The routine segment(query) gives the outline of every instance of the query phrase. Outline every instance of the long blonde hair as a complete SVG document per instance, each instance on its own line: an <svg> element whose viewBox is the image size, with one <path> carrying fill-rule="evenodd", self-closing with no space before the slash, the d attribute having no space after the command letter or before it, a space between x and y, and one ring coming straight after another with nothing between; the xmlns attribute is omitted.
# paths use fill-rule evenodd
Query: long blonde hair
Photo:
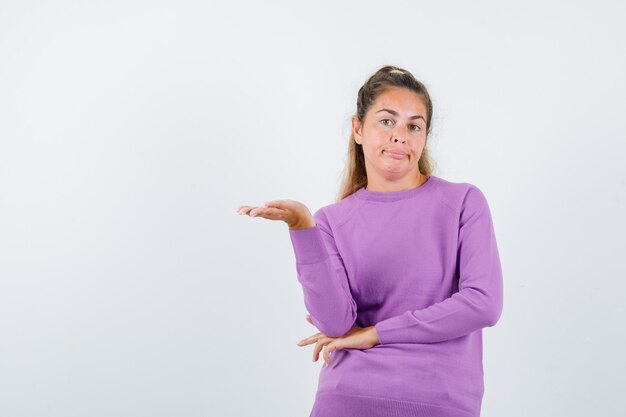
<svg viewBox="0 0 626 417"><path fill-rule="evenodd" d="M382 67L370 77L358 91L356 116L363 123L368 110L379 95L389 88L394 87L406 88L420 95L427 110L427 138L431 131L431 122L433 111L432 101L424 84L419 81L409 72L399 67L387 65ZM344 199L362 187L367 186L367 177L362 145L355 142L354 134L351 130L348 146L347 161L343 171L343 179L337 197L337 201ZM428 140L427 140L418 163L418 169L423 175L428 176L432 174L433 166L428 147Z"/></svg>

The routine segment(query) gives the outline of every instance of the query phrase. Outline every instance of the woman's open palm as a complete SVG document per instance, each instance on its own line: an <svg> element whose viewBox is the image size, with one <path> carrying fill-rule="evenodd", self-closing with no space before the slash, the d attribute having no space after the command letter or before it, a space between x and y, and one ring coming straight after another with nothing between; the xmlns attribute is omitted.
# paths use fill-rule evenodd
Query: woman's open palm
<svg viewBox="0 0 626 417"><path fill-rule="evenodd" d="M294 230L307 228L315 226L315 221L307 206L297 201L288 199L277 200L265 202L262 206L252 206L242 205L237 207L237 211L241 216L246 214L252 217L261 217L272 220L281 220L286 222L290 229Z"/></svg>

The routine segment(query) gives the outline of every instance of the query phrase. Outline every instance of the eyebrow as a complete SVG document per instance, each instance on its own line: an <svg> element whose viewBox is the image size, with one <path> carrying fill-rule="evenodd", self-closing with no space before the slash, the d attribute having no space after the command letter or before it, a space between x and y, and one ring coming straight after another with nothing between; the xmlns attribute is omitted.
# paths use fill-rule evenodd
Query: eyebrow
<svg viewBox="0 0 626 417"><path fill-rule="evenodd" d="M400 114L394 110L385 108L378 110L376 113L383 111L389 112L390 113L395 116L397 116ZM425 119L423 116L419 115L414 115L409 118L409 120L417 119L421 119L425 121Z"/></svg>

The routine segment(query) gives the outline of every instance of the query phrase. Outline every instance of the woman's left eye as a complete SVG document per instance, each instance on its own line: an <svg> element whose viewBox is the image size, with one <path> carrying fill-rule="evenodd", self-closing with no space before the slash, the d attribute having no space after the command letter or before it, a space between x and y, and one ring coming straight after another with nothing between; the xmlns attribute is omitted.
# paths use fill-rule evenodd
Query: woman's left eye
<svg viewBox="0 0 626 417"><path fill-rule="evenodd" d="M418 132L423 129L417 125L411 125L411 129L417 132ZM388 126L390 126L385 122L391 122L391 120L389 119L382 119L380 122L385 125ZM413 129L416 128L418 129Z"/></svg>
<svg viewBox="0 0 626 417"><path fill-rule="evenodd" d="M411 125L412 130L417 131L421 130L421 127L418 125ZM389 119L382 119L381 122L382 123L385 125L389 125L388 124L384 122L388 122L387 121L391 122L391 120ZM418 129L413 129L413 128L417 128Z"/></svg>

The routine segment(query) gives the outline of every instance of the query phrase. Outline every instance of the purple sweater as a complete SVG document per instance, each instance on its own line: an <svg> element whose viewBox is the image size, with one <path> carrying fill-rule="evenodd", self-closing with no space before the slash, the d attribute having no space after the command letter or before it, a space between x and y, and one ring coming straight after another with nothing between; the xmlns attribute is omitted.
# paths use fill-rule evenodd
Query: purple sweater
<svg viewBox="0 0 626 417"><path fill-rule="evenodd" d="M369 349L339 349L331 353L331 364L322 363L314 406L309 417L479 417L484 389L482 354L482 328L493 326L500 319L503 303L503 279L492 219L487 201L480 189L469 183L456 183L431 175L423 185L413 189L391 192L368 191L364 187L341 201L321 208L314 213L316 227L289 231L295 255L297 275L303 289L305 306L318 330L329 337L340 337L354 325L362 327L375 326L381 343Z"/></svg>

